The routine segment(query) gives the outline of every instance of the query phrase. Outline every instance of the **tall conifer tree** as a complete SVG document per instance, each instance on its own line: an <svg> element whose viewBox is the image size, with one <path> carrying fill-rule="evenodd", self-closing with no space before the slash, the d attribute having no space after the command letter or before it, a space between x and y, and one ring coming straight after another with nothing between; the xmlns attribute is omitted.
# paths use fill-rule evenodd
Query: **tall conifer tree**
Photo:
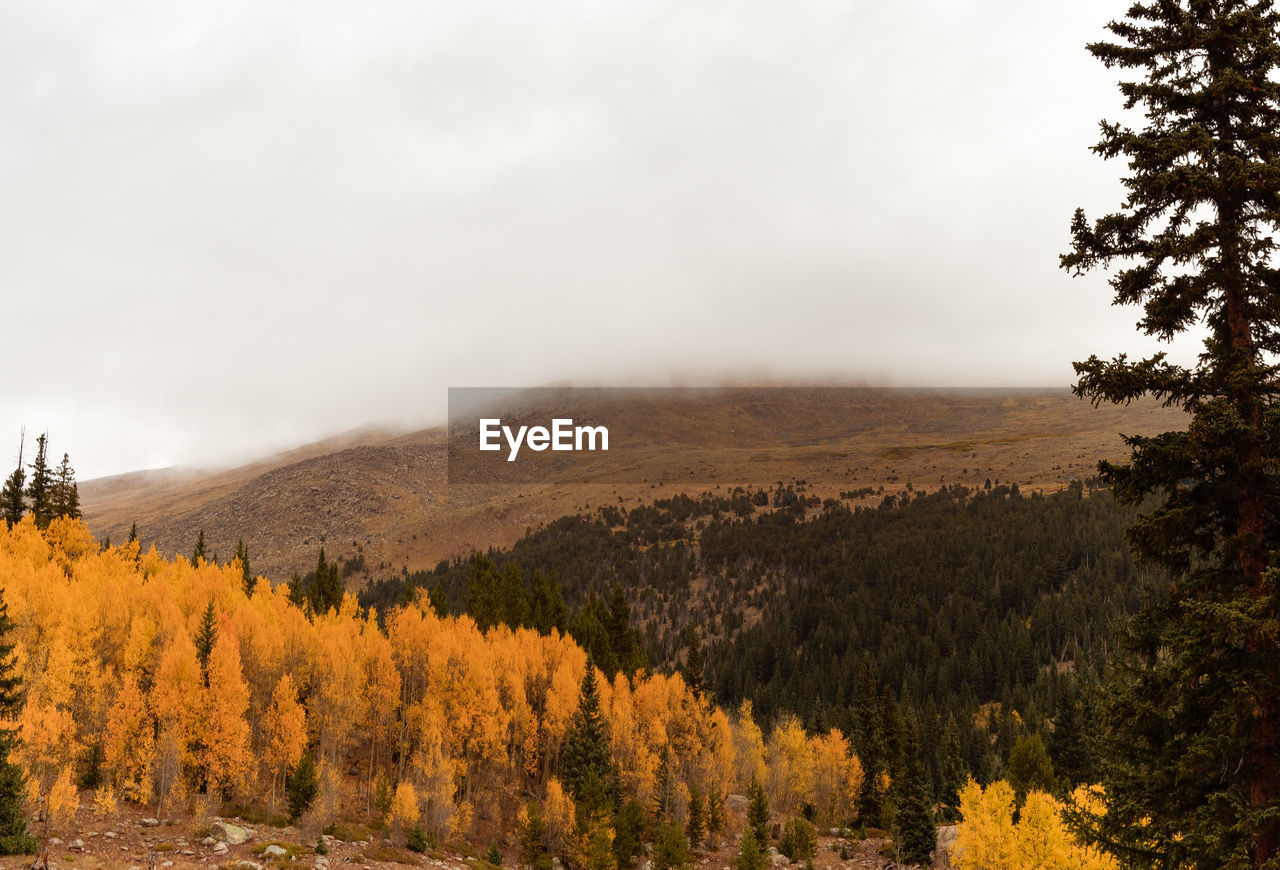
<svg viewBox="0 0 1280 870"><path fill-rule="evenodd" d="M1147 607L1129 631L1130 655L1121 664L1103 711L1107 812L1091 826L1099 841L1134 867L1270 866L1280 855L1280 629L1273 553L1280 542L1280 388L1275 361L1280 351L1280 273L1272 263L1280 215L1280 22L1271 0L1163 0L1133 4L1125 18L1107 25L1115 41L1090 44L1090 53L1128 78L1119 85L1127 108L1142 111L1138 125L1103 122L1095 153L1128 162L1127 195L1119 210L1091 222L1078 209L1071 223L1073 242L1061 265L1073 272L1119 264L1111 279L1115 304L1143 306L1140 330L1168 342L1199 323L1206 327L1203 350L1191 366L1177 365L1161 353L1139 361L1091 358L1076 365L1078 396L1123 404L1146 395L1183 408L1188 429L1126 439L1133 455L1126 465L1102 463L1101 472L1120 500L1134 504L1153 496L1157 507L1131 527L1129 539L1139 559L1168 570L1171 580L1168 597Z"/></svg>
<svg viewBox="0 0 1280 870"><path fill-rule="evenodd" d="M4 519L9 527L20 521L25 511L25 471L22 461L22 457L25 439L25 432L21 438L16 468L6 480L0 495L0 510L2 510Z"/></svg>
<svg viewBox="0 0 1280 870"><path fill-rule="evenodd" d="M37 454L35 460L30 466L32 473L26 492L30 509L39 527L46 527L53 516L54 479L47 463L47 433L42 433L37 440Z"/></svg>

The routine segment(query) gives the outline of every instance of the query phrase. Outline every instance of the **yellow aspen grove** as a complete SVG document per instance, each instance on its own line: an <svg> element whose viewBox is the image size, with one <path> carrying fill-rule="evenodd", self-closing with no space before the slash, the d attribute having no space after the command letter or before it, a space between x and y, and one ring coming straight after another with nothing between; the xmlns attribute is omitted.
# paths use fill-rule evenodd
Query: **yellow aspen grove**
<svg viewBox="0 0 1280 870"><path fill-rule="evenodd" d="M44 798L63 771L84 763L88 750L100 742L110 796L141 803L159 800L158 812L174 812L190 790L233 791L236 801L257 802L275 812L286 773L313 744L320 783L307 823L327 822L371 805L379 780L412 788L422 827L441 842L477 831L509 830L529 796L541 796L547 829L561 851L575 831L575 806L558 777L558 769L587 666L587 653L567 635L498 627L482 632L469 616L441 618L422 604L409 603L377 616L361 611L352 595L325 615L309 615L289 601L287 589L260 582L249 596L236 568L169 558L136 546L100 548L79 522L62 523L50 533L25 520L0 531L0 569L14 625L15 658L28 700L19 720L24 742L15 758ZM676 815L685 813L685 789L722 796L767 779L765 740L746 703L733 716L710 704L679 676L640 673L597 682L606 739L619 775L621 797L649 802L663 748L672 750ZM861 774L838 731L809 739L794 720L782 720L770 735L770 758L779 761L778 810L820 797L820 813L841 816Z"/></svg>
<svg viewBox="0 0 1280 870"><path fill-rule="evenodd" d="M275 813L277 790L288 770L299 762L305 750L307 738L305 709L297 701L297 692L292 677L286 673L280 677L273 692L271 702L263 719L263 732L265 744L262 754L263 774L270 784L270 810Z"/></svg>
<svg viewBox="0 0 1280 870"><path fill-rule="evenodd" d="M104 765L120 796L129 801L142 802L148 799L151 793L151 779L156 753L153 721L148 711L145 698L133 674L127 674L109 712L103 745Z"/></svg>

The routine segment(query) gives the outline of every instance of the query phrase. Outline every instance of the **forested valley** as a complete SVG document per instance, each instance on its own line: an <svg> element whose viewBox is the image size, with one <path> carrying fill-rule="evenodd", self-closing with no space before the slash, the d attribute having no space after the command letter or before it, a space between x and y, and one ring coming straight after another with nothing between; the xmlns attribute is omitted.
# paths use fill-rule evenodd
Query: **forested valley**
<svg viewBox="0 0 1280 870"><path fill-rule="evenodd" d="M766 490L678 497L626 512L610 505L533 530L515 545L372 584L358 596L342 591L339 565L321 555L315 571L275 585L251 574L244 551L225 564L200 552L166 559L135 537L117 547L95 540L79 520L23 518L0 536L11 662L24 694L10 709L16 737L10 756L46 833L73 818L85 788L104 814L131 803L161 815L227 813L317 832L357 823L411 849L493 847L486 857L540 867L553 857L575 867L684 866L692 851L731 846L745 870L769 859L811 861L817 831L838 835L832 850L879 836L904 862L928 860L937 826L969 815L985 822L960 831L971 857L1022 839L1089 862L1104 860L1065 835L1062 800L1090 800L1089 689L1100 673L1113 620L1132 611L1160 585L1131 565L1121 540L1130 516L1106 494L1079 485L1047 495L1003 485L817 499L795 482Z"/></svg>

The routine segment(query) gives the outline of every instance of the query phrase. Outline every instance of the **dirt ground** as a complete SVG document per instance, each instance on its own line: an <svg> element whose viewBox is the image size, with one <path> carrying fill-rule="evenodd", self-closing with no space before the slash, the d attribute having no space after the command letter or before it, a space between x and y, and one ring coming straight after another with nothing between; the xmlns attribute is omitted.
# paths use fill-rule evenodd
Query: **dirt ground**
<svg viewBox="0 0 1280 870"><path fill-rule="evenodd" d="M424 854L416 854L359 825L337 826L332 835L320 835L297 828L252 824L236 818L212 817L156 820L150 808L121 804L118 812L108 818L93 815L91 793L85 791L73 825L58 833L47 831L42 823L32 824L32 832L41 838L41 856L0 856L0 869L30 868L43 857L53 870L99 870L106 867L127 870L189 870L193 868L219 868L255 870L277 867L333 869L341 865L359 865L374 868L431 867L437 870L489 870L489 865L467 854L449 850L431 850ZM847 840L823 834L813 864L814 870L878 870L894 866L885 839ZM728 839L718 851L695 851L692 870L733 870L737 839ZM514 868L518 864L513 847L504 848L503 867ZM771 851L772 864L780 870L788 865L786 858ZM249 834L243 844L223 842L236 837L235 827ZM647 861L641 861L640 870L647 870ZM322 843L326 854L316 853Z"/></svg>

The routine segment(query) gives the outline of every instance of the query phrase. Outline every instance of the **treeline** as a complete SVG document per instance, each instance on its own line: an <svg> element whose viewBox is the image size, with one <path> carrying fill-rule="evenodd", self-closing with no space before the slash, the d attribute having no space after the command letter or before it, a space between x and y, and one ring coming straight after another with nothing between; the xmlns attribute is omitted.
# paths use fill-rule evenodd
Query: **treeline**
<svg viewBox="0 0 1280 870"><path fill-rule="evenodd" d="M60 464L55 468L50 466L48 458L48 434L43 432L37 439L37 449L34 461L27 465L22 464L25 445L25 435L20 440L16 469L6 478L0 493L0 511L7 526L17 523L29 512L39 527L44 528L56 517L80 518L81 513L75 473L69 461L69 454L64 453Z"/></svg>
<svg viewBox="0 0 1280 870"><path fill-rule="evenodd" d="M1135 569L1122 538L1133 512L1116 504L1109 494L1078 483L1056 494L1022 494L1016 486L989 483L979 491L960 487L884 495L874 507L815 497L800 483L764 490L681 496L628 510L607 504L590 516L564 517L528 534L509 549L442 563L433 571L379 581L361 593L361 603L377 608L421 594L442 612L476 612L483 623L536 621L534 599L564 600L573 636L593 651L616 637L626 609L645 658L658 670L677 670L730 708L748 699L763 723L793 711L812 733L841 728L869 768L893 774L904 769L903 737L909 721L918 727L926 778L935 803L951 806L966 774L986 784L1002 776L1018 739L1039 734L1066 786L1089 780L1087 689L1102 671L1113 622L1161 591L1159 579ZM476 596L477 576L494 579L495 597Z"/></svg>

